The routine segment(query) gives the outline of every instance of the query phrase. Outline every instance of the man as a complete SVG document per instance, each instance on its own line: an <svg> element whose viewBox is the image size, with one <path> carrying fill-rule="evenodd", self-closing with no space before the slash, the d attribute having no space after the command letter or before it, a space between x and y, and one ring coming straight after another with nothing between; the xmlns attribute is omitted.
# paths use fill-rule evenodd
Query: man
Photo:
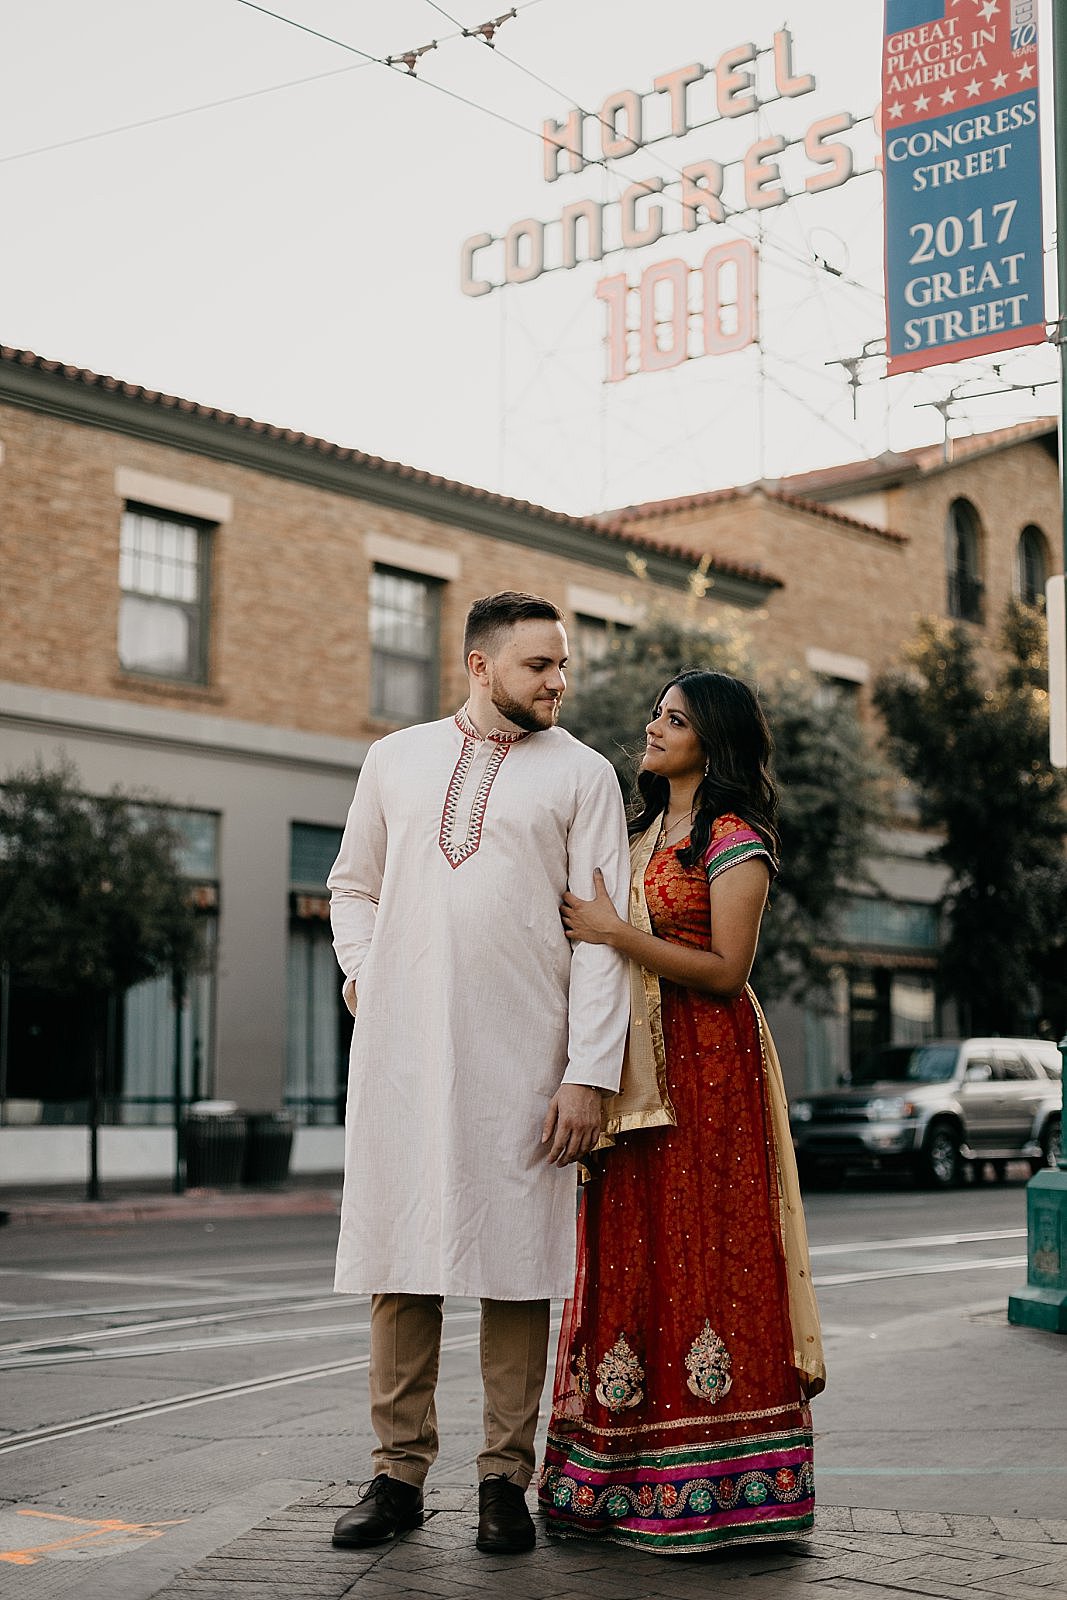
<svg viewBox="0 0 1067 1600"><path fill-rule="evenodd" d="M607 946L567 944L558 909L566 888L588 897L597 866L623 916L630 869L621 796L610 764L557 726L568 644L558 608L537 596L507 592L476 601L467 616L464 644L470 699L456 716L393 733L372 746L360 775L340 852L329 879L335 946L354 1023L347 1114L345 1180L335 1288L372 1296L370 1386L375 1476L334 1530L336 1546L378 1544L423 1521L422 1484L438 1450L435 1401L444 1295L480 1297L485 1444L479 1456L479 1549L496 1553L531 1549L536 1535L523 1496L534 1470L534 1438L547 1358L549 1299L573 1292L575 1163L599 1137L601 1092L618 1089L628 1013L626 964Z"/></svg>

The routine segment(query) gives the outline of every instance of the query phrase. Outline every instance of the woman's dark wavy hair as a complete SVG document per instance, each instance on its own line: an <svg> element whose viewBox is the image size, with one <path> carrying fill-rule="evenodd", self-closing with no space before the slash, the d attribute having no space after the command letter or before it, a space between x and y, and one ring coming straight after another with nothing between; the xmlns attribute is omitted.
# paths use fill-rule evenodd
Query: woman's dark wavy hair
<svg viewBox="0 0 1067 1600"><path fill-rule="evenodd" d="M754 692L741 680L721 672L687 668L666 683L660 691L651 712L655 718L667 690L676 685L682 693L691 724L700 741L708 767L695 795L696 810L689 845L675 852L683 866L690 867L701 861L710 843L712 823L725 812L739 815L764 841L777 868L780 857L780 840L777 830L778 792L768 770L774 745L768 724ZM638 772L629 830L633 836L642 834L668 805L669 780L650 771Z"/></svg>

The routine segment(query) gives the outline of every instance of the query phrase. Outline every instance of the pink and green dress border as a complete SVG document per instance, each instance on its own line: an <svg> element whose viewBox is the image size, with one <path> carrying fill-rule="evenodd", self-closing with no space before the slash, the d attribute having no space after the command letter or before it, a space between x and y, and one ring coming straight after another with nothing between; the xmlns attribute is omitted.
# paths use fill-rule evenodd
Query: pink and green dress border
<svg viewBox="0 0 1067 1600"><path fill-rule="evenodd" d="M814 1483L811 1430L803 1429L712 1445L707 1442L622 1456L597 1453L562 1433L549 1433L538 1495L547 1517L549 1534L598 1537L665 1553L690 1553L736 1543L788 1538L805 1534L814 1524Z"/></svg>

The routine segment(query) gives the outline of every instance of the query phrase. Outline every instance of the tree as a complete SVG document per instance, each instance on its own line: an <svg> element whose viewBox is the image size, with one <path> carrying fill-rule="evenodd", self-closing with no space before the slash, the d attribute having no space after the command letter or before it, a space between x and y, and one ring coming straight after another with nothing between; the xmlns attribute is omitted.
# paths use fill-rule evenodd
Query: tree
<svg viewBox="0 0 1067 1600"><path fill-rule="evenodd" d="M825 986L832 961L827 948L839 944L837 925L854 888L868 881L867 861L874 849L873 829L882 816L882 771L852 704L837 698L828 705L819 702L814 681L798 674L767 686L765 707L775 740L774 772L781 796L782 871L771 897L771 910L764 919L755 973L756 986L769 999L786 992L799 996Z"/></svg>
<svg viewBox="0 0 1067 1600"><path fill-rule="evenodd" d="M886 675L876 687L876 702L885 720L893 758L917 791L922 821L944 836L934 855L949 869L950 882L943 904L948 933L941 953L940 984L959 1009L961 1025L968 1032L1026 1033L1041 1025L1062 1029L1067 1007L1067 795L1063 779L1048 763L1047 662L1044 619L1037 610L1011 603L1001 628L1001 654L993 670L984 673L977 659L971 630L961 623L924 619L906 653L906 668Z"/></svg>
<svg viewBox="0 0 1067 1600"><path fill-rule="evenodd" d="M91 1194L97 1194L96 1129L103 1086L105 1038L114 1036L114 1007L127 990L146 979L168 974L179 988L198 962L200 941L195 909L178 863L179 836L160 807L116 789L102 798L80 794L75 768L64 764L50 771L39 765L13 774L0 788L0 962L6 970L8 990L41 991L68 1007L92 1045L88 1066L91 1138Z"/></svg>
<svg viewBox="0 0 1067 1600"><path fill-rule="evenodd" d="M104 797L88 797L78 792L76 771L68 764L49 771L40 766L16 773L0 787L0 950L14 980L68 994L121 994L139 982L158 975L190 971L197 960L198 937L195 913L176 858L181 839L162 811L116 789Z"/></svg>
<svg viewBox="0 0 1067 1600"><path fill-rule="evenodd" d="M781 795L782 866L763 925L754 981L764 999L808 994L825 983L828 967L827 948L835 942L835 923L849 889L862 877L874 822L880 811L877 770L854 710L844 703L818 704L814 681L798 673L760 687L760 696L775 739L774 773ZM565 698L563 719L569 730L611 760L626 797L631 794L652 701L662 684L686 667L725 671L755 681L742 634L722 621L702 624L688 617L654 611L637 627L614 633L606 656L587 672L584 682Z"/></svg>

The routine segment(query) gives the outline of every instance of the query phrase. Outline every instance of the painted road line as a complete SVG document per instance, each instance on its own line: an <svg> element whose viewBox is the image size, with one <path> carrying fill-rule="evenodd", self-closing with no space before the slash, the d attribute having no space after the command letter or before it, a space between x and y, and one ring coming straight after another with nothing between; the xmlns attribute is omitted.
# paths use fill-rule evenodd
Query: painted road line
<svg viewBox="0 0 1067 1600"><path fill-rule="evenodd" d="M895 1268L876 1271L826 1275L813 1274L814 1286L821 1288L928 1275L935 1276L943 1273L1026 1268L1028 1258L1024 1255L987 1258L982 1260L945 1262L920 1266Z"/></svg>
<svg viewBox="0 0 1067 1600"><path fill-rule="evenodd" d="M353 1359L267 1375L261 1378L189 1393L166 1400L89 1416L14 1435L0 1441L0 1455L54 1443L93 1431L147 1418L157 1417L207 1404L266 1392L296 1384L366 1370L369 1364L369 1354ZM479 1331L441 1340L442 1353L475 1348L479 1343Z"/></svg>
<svg viewBox="0 0 1067 1600"><path fill-rule="evenodd" d="M919 1236L810 1246L811 1257L830 1255L917 1248L955 1247L961 1245L1027 1237L1027 1230L1022 1228L977 1232Z"/></svg>
<svg viewBox="0 0 1067 1600"><path fill-rule="evenodd" d="M0 1513L0 1518L17 1529L16 1538L29 1537L35 1523L57 1524L68 1530L66 1536L0 1550L0 1563L22 1567L32 1566L51 1556L68 1557L115 1553L161 1537L167 1529L182 1525L188 1518L180 1518L154 1523L128 1523L116 1518L101 1520L83 1518L33 1507L22 1507ZM28 1520L20 1529L17 1521L20 1517Z"/></svg>

